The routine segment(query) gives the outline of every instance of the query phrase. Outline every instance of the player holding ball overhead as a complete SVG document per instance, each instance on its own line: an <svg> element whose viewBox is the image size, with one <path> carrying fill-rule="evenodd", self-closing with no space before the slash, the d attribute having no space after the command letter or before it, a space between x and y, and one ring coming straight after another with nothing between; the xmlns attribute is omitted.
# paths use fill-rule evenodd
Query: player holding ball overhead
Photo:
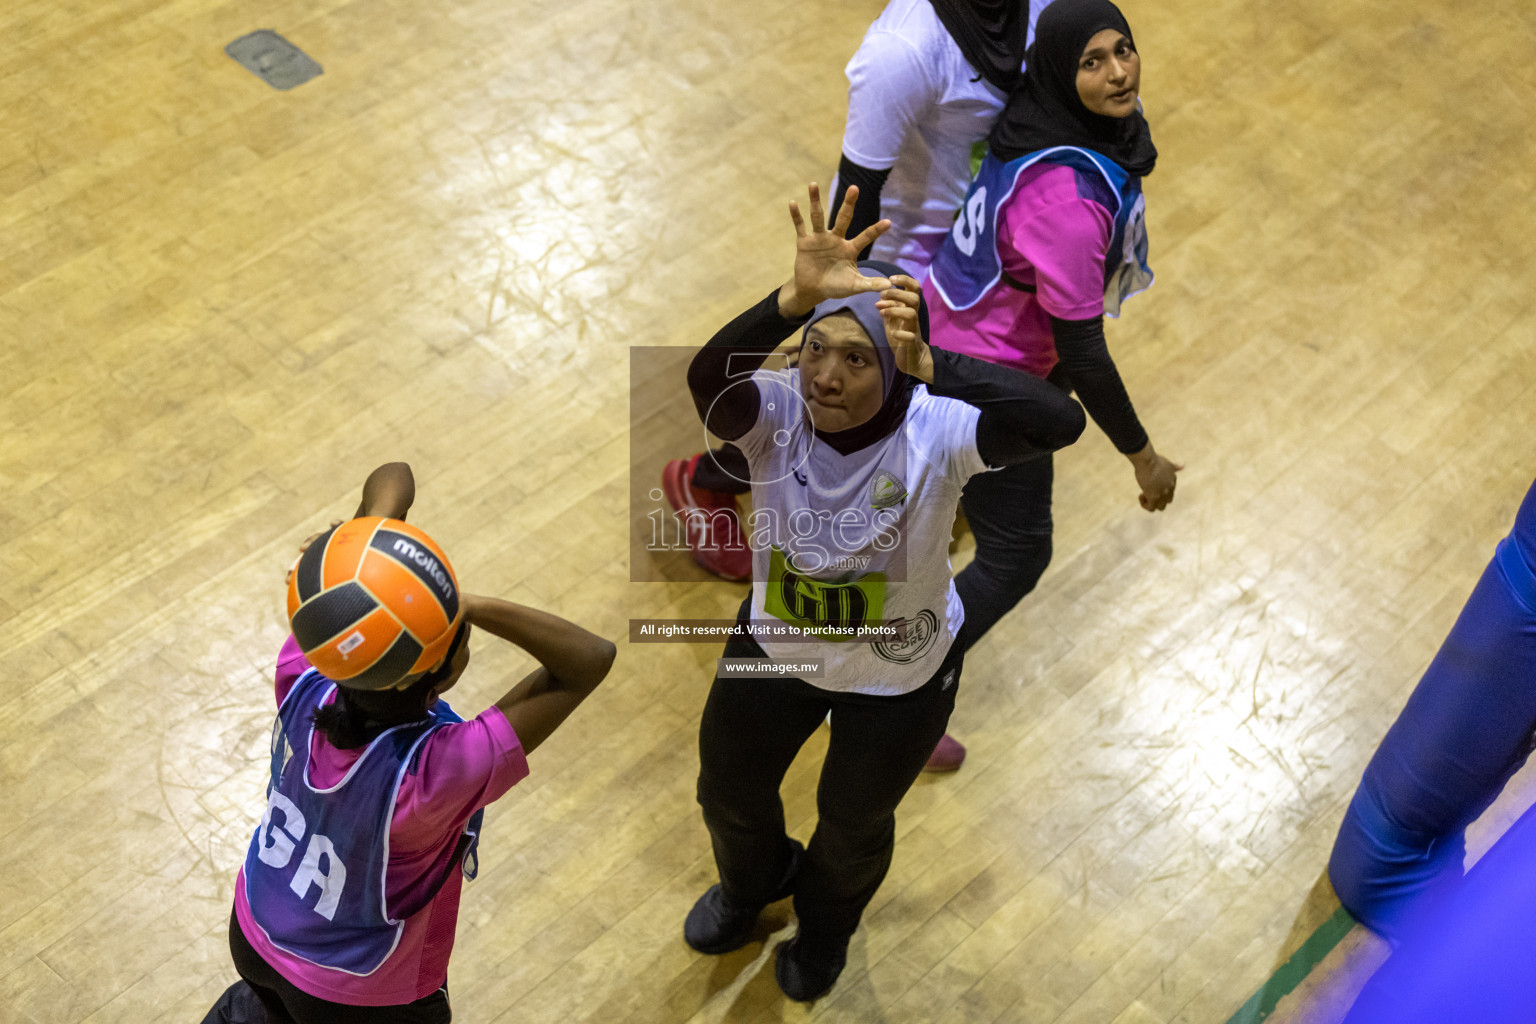
<svg viewBox="0 0 1536 1024"><path fill-rule="evenodd" d="M367 479L357 517L309 540L289 577L288 609L292 633L277 658L271 773L264 810L238 877L230 931L231 952L240 977L205 1017L205 1024L446 1022L452 1020L446 985L463 877L474 877L482 811L528 774L526 758L605 678L616 652L613 644L561 618L506 601L463 593L446 554L426 533L402 521L415 498L410 467L396 462L376 469ZM542 665L474 719L465 722L441 699L466 670L472 626L521 647Z"/></svg>

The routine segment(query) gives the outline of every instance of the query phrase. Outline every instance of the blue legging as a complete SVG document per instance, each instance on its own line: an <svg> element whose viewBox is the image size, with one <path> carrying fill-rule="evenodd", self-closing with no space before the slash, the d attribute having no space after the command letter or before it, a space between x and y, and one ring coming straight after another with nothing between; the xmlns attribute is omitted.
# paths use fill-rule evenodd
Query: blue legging
<svg viewBox="0 0 1536 1024"><path fill-rule="evenodd" d="M1536 807L1519 819L1467 875L1455 893L1411 926L1402 944L1368 982L1343 1024L1529 1024L1536 1015L1536 871Z"/></svg>
<svg viewBox="0 0 1536 1024"><path fill-rule="evenodd" d="M1517 514L1515 525L1482 575L1445 642L1371 760L1344 819L1329 862L1329 876L1343 904L1356 919L1392 941L1400 940L1411 911L1430 904L1445 885L1461 877L1467 825L1483 812L1531 752L1536 725L1536 525L1536 488L1533 484Z"/></svg>

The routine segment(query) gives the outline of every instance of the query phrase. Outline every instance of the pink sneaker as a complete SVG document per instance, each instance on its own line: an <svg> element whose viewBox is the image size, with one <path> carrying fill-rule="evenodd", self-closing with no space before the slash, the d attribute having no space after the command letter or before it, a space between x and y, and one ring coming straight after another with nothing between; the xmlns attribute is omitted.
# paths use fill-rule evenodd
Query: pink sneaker
<svg viewBox="0 0 1536 1024"><path fill-rule="evenodd" d="M752 552L743 539L735 497L727 493L695 488L690 483L702 453L687 459L676 459L669 462L663 471L663 489L669 503L683 522L687 539L694 561L708 571L730 581L750 580L752 571Z"/></svg>
<svg viewBox="0 0 1536 1024"><path fill-rule="evenodd" d="M932 773L951 772L959 769L965 758L966 752L963 745L946 733L939 742L923 767L923 771Z"/></svg>

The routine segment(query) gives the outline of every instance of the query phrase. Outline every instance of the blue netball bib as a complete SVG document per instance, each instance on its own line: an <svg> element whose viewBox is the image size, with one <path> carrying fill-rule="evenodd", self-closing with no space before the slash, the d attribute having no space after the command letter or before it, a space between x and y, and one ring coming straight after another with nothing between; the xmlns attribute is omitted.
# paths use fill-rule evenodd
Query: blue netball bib
<svg viewBox="0 0 1536 1024"><path fill-rule="evenodd" d="M312 668L298 679L283 702L274 725L268 801L245 860L246 896L253 918L276 947L312 963L365 977L384 963L398 943L408 913L393 919L386 905L385 873L389 856L389 830L401 781L416 765L421 745L434 730L462 719L439 699L428 720L388 729L369 744L341 781L329 788L315 788L308 774L312 715L337 685ZM471 877L483 811L475 812L459 845L466 874Z"/></svg>
<svg viewBox="0 0 1536 1024"><path fill-rule="evenodd" d="M463 853L456 857L466 879L473 880L478 876L478 844L483 825L485 810L481 809L474 812L467 823L458 848ZM438 724L456 724L464 721L445 700L439 698L429 712Z"/></svg>
<svg viewBox="0 0 1536 1024"><path fill-rule="evenodd" d="M1003 267L997 247L996 225L1000 208L1013 195L1021 172L1040 162L1073 168L1081 191L1103 204L1113 215L1114 228L1106 257L1104 301L1105 315L1116 317L1124 300L1150 286L1154 278L1147 262L1148 250L1144 216L1145 206L1139 177L1133 176L1111 160L1089 150L1072 147L1055 147L1023 155L1004 164L989 152L983 160L950 232L932 265L930 275L945 304L957 311L970 308L1001 281Z"/></svg>

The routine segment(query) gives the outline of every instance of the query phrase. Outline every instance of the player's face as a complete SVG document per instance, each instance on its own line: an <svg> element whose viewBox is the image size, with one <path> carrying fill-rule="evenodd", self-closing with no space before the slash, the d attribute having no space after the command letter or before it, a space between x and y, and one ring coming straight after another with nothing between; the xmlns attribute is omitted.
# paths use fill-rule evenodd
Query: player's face
<svg viewBox="0 0 1536 1024"><path fill-rule="evenodd" d="M883 394L881 371L873 343L858 321L848 314L837 314L819 321L810 328L800 353L799 366L802 393L817 429L829 432L846 430L870 420L880 408Z"/></svg>
<svg viewBox="0 0 1536 1024"><path fill-rule="evenodd" d="M1139 55L1132 46L1130 40L1116 29L1104 29L1095 34L1088 43L1079 61L1075 86L1084 105L1092 113L1118 118L1128 116L1137 109L1140 75Z"/></svg>

